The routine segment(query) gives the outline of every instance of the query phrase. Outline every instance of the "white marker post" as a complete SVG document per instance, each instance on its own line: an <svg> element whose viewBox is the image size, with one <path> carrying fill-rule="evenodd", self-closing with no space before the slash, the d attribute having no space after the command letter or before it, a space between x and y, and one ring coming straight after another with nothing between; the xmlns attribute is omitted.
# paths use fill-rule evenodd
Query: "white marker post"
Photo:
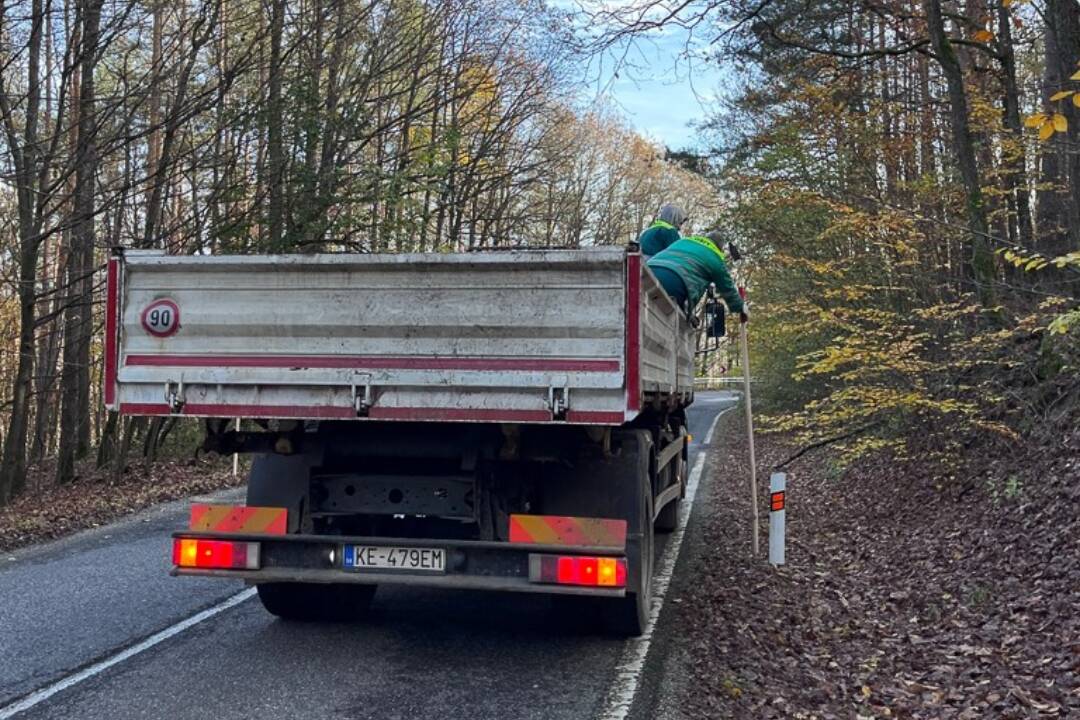
<svg viewBox="0 0 1080 720"><path fill-rule="evenodd" d="M233 461L232 474L234 478L238 476L238 460L239 456L238 453L233 453ZM241 427L241 418L236 418L235 423L235 428L236 432L239 432Z"/></svg>
<svg viewBox="0 0 1080 720"><path fill-rule="evenodd" d="M770 510L769 533L769 563L776 566L785 564L785 533L786 511L786 473L777 472L772 474L770 480Z"/></svg>

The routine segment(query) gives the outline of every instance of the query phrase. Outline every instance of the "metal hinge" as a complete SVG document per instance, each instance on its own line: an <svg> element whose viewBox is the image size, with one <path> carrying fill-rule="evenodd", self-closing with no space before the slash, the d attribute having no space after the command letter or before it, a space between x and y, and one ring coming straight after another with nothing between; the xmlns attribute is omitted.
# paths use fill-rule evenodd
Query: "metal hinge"
<svg viewBox="0 0 1080 720"><path fill-rule="evenodd" d="M184 392L184 384L182 378L179 382L168 381L165 385L165 399L171 412L175 414L180 413L185 403Z"/></svg>
<svg viewBox="0 0 1080 720"><path fill-rule="evenodd" d="M565 419L569 404L569 389L566 387L556 387L552 386L549 389L548 405L552 413L553 419L557 420L561 420Z"/></svg>
<svg viewBox="0 0 1080 720"><path fill-rule="evenodd" d="M374 397L370 374L363 373L355 375L351 388L354 408L358 417L366 417L370 409L374 402Z"/></svg>

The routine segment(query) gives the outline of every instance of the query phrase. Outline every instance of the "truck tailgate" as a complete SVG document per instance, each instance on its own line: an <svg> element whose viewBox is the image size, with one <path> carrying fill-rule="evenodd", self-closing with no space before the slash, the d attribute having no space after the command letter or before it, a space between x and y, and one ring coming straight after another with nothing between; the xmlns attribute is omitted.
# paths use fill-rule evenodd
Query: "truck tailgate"
<svg viewBox="0 0 1080 720"><path fill-rule="evenodd" d="M125 414L308 419L358 419L619 424L636 414L649 387L670 392L688 384L690 370L685 323L642 268L639 257L620 247L584 250L429 254L270 256L174 256L129 251L110 260L106 337L105 403ZM643 323L646 348L640 349ZM642 293L642 277L651 289Z"/></svg>

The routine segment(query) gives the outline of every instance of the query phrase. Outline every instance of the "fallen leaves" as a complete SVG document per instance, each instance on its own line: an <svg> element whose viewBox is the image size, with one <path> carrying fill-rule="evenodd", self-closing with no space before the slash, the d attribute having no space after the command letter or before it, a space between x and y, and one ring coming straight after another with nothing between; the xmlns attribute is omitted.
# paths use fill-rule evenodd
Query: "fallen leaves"
<svg viewBox="0 0 1080 720"><path fill-rule="evenodd" d="M232 478L230 459L211 462L161 462L149 465L134 464L118 479L108 472L94 470L91 465L82 465L77 479L64 486L47 485L45 480L53 475L50 467L39 467L32 470L28 489L9 505L0 509L0 550L5 551L37 542L56 538L81 530L102 525L144 508L164 502L244 483L245 477Z"/></svg>
<svg viewBox="0 0 1080 720"><path fill-rule="evenodd" d="M948 719L1080 717L1080 558L1074 539L1080 537L1078 469L1080 430L1035 447L1024 457L973 452L963 480L978 484L958 500L955 486L935 478L932 467L907 466L902 473L891 463L864 460L839 477L829 474L820 456L801 459L789 475L788 565L778 571L747 561L748 509L739 469L746 463L741 428L734 413L717 432L732 441L711 463L712 484L704 495L703 551L686 574L694 578L674 607L677 637L688 638L685 693L674 705L690 718L891 718ZM1024 471L1023 496L1008 502L993 498L991 476L1003 478ZM787 455L775 436L758 436L762 468Z"/></svg>

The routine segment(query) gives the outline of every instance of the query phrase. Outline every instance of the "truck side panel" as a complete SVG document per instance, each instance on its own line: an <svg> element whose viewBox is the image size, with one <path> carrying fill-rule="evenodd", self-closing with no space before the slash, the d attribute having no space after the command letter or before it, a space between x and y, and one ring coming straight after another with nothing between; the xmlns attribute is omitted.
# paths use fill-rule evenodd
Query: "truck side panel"
<svg viewBox="0 0 1080 720"><path fill-rule="evenodd" d="M692 392L693 382L693 354L691 340L693 335L685 315L664 291L648 267L643 267L641 285L641 375L642 391L650 397L687 399Z"/></svg>

